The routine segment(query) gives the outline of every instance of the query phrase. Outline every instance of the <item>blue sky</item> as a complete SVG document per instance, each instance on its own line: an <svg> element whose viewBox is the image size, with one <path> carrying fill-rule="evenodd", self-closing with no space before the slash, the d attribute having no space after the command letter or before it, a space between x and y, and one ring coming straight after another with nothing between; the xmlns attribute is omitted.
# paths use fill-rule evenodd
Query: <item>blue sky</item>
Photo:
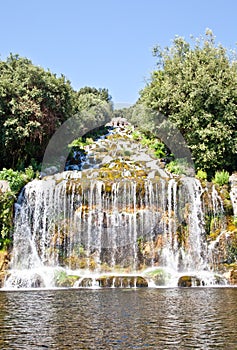
<svg viewBox="0 0 237 350"><path fill-rule="evenodd" d="M154 0L10 0L6 1L0 0L0 49L1 59L5 60L11 51L32 60L34 64L39 65L59 75L64 74L71 82L74 89L78 89L84 86L104 87L109 89L115 103L134 103L139 96L139 92L145 85L152 71L155 67L155 60L152 56L152 48L157 44L164 46L169 45L176 34L182 36L189 40L190 33L196 36L204 34L206 28L211 28L216 37L216 41L221 43L228 48L235 48L237 40L237 0L194 0L172 0L168 1Z"/></svg>

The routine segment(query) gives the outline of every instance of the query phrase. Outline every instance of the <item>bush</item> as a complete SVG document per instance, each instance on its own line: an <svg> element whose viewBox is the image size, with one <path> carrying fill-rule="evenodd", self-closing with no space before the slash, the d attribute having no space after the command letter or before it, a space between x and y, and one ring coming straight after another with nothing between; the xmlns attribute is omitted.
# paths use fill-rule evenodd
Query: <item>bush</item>
<svg viewBox="0 0 237 350"><path fill-rule="evenodd" d="M141 136L142 137L140 132L138 131L134 131L132 134L132 138L136 141L137 141L141 140Z"/></svg>
<svg viewBox="0 0 237 350"><path fill-rule="evenodd" d="M207 180L207 173L204 171L200 169L200 171L199 169L196 175L196 177L200 180Z"/></svg>
<svg viewBox="0 0 237 350"><path fill-rule="evenodd" d="M180 165L177 160L174 160L170 162L166 167L168 171L177 175L181 175L182 174L182 170L180 166Z"/></svg>
<svg viewBox="0 0 237 350"><path fill-rule="evenodd" d="M9 183L12 192L15 194L19 193L23 186L28 182L34 178L34 171L31 165L29 167L25 169L25 172L19 171L16 170L3 168L3 169L0 173L0 180L7 180Z"/></svg>
<svg viewBox="0 0 237 350"><path fill-rule="evenodd" d="M161 158L165 157L166 155L165 151L165 147L164 143L163 143L158 140L154 140L152 144L150 146L151 149L154 149L156 157L160 159Z"/></svg>
<svg viewBox="0 0 237 350"><path fill-rule="evenodd" d="M6 192L6 193L0 195L0 250L7 248L10 244L11 242L11 235L13 228L13 208L14 202L16 198L12 192Z"/></svg>
<svg viewBox="0 0 237 350"><path fill-rule="evenodd" d="M173 160L169 163L166 165L166 169L171 173L178 175L189 175L190 171L188 164L185 160L186 159L177 159Z"/></svg>
<svg viewBox="0 0 237 350"><path fill-rule="evenodd" d="M212 181L214 181L212 182L218 185L221 186L225 185L229 183L229 173L227 171L223 170L221 171L217 171L215 174L215 176Z"/></svg>
<svg viewBox="0 0 237 350"><path fill-rule="evenodd" d="M79 137L79 138L71 142L68 146L69 148L73 147L71 148L79 148L83 149L85 146L93 144L93 139L91 138L87 138Z"/></svg>
<svg viewBox="0 0 237 350"><path fill-rule="evenodd" d="M147 147L152 150L157 158L162 158L166 156L166 149L165 144L158 139L153 136L148 136L145 134L138 131L134 131L132 135L133 139L136 141L140 141L142 145L143 146Z"/></svg>

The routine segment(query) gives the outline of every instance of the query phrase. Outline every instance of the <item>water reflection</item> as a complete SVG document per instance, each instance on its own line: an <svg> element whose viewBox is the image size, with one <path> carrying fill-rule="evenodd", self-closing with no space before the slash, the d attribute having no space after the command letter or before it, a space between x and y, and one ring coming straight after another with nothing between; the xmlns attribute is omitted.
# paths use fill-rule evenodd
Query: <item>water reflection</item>
<svg viewBox="0 0 237 350"><path fill-rule="evenodd" d="M0 292L0 349L25 349L124 349L213 349L237 349L236 329L237 319L237 288L193 288L191 289L138 289L68 290Z"/></svg>

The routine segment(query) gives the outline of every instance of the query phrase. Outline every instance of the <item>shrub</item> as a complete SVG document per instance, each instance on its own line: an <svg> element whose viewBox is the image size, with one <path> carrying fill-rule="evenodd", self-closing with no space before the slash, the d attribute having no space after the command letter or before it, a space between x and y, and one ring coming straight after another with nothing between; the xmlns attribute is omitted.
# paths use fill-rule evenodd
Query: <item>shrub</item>
<svg viewBox="0 0 237 350"><path fill-rule="evenodd" d="M87 138L79 137L79 138L71 142L68 146L70 148L79 148L83 149L85 146L93 144L93 139L91 138Z"/></svg>
<svg viewBox="0 0 237 350"><path fill-rule="evenodd" d="M181 175L182 174L182 170L180 165L177 160L174 160L170 162L166 167L168 171L177 175Z"/></svg>
<svg viewBox="0 0 237 350"><path fill-rule="evenodd" d="M229 183L229 173L227 171L223 170L221 171L217 171L215 174L215 176L212 181L216 184L220 186L222 186Z"/></svg>
<svg viewBox="0 0 237 350"><path fill-rule="evenodd" d="M139 131L135 131L132 133L132 137L135 141L139 141L141 138L141 133Z"/></svg>
<svg viewBox="0 0 237 350"><path fill-rule="evenodd" d="M3 168L3 169L0 173L0 180L7 180L9 183L12 192L16 194L19 193L23 186L28 182L34 178L34 171L31 165L29 167L25 169L25 172L19 171L16 170Z"/></svg>
<svg viewBox="0 0 237 350"><path fill-rule="evenodd" d="M171 173L178 175L189 175L190 173L190 169L188 163L184 160L186 159L176 159L174 160L173 160L169 163L166 165L166 169Z"/></svg>
<svg viewBox="0 0 237 350"><path fill-rule="evenodd" d="M161 142L157 140L156 140L152 143L154 144L151 144L150 148L154 149L156 157L158 158L162 158L166 156L165 150L165 146L164 143Z"/></svg>
<svg viewBox="0 0 237 350"><path fill-rule="evenodd" d="M200 180L207 180L207 173L204 171L200 169L200 171L199 169L196 175L196 177Z"/></svg>
<svg viewBox="0 0 237 350"><path fill-rule="evenodd" d="M11 242L11 235L13 228L13 205L16 198L12 192L6 192L6 193L0 195L0 250L7 248L10 244Z"/></svg>

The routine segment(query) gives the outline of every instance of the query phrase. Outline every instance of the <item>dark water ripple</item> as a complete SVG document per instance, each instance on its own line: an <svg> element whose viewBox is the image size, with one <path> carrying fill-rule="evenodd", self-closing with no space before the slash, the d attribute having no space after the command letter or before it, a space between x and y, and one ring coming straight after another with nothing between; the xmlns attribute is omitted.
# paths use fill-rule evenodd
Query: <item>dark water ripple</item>
<svg viewBox="0 0 237 350"><path fill-rule="evenodd" d="M191 289L139 289L67 290L43 290L10 292L4 291L0 292L0 349L10 350L21 349L27 350L50 349L124 349L163 349L179 349L220 349L237 350L237 288L193 288Z"/></svg>

